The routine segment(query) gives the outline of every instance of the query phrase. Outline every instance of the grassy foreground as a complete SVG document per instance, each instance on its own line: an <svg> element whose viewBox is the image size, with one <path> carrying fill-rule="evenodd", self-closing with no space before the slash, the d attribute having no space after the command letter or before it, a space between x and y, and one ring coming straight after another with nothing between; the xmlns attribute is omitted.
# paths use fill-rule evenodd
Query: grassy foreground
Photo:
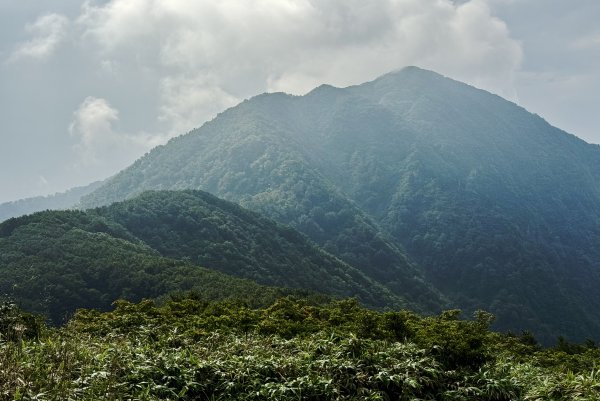
<svg viewBox="0 0 600 401"><path fill-rule="evenodd" d="M457 311L447 311L438 316L423 318L409 312L376 312L362 308L353 299L317 306L285 297L266 309L251 309L241 304L207 302L191 298L177 298L160 307L147 300L137 304L118 301L113 312L104 313L83 309L63 328L48 328L33 317L8 304L0 305L0 400L358 400L600 400L600 375L596 369L600 353L594 344L576 345L560 340L556 348L541 350L527 333L518 336L495 333L488 330L493 317L481 311L471 320L459 320Z"/></svg>

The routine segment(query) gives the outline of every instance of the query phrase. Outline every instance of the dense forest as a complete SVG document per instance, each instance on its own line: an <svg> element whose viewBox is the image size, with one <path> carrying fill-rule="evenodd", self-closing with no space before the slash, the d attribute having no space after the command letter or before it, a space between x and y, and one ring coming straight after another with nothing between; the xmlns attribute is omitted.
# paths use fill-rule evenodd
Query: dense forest
<svg viewBox="0 0 600 401"><path fill-rule="evenodd" d="M265 308L253 308L242 302L208 302L187 296L177 296L160 305L147 301L135 304L118 300L113 311L103 313L93 310L81 310L62 328L48 328L35 316L21 312L14 304L0 304L0 400L126 400L185 400L196 399L219 400L470 400L493 401L546 400L559 401L596 400L600 398L600 378L597 369L600 350L594 343L576 344L561 340L555 348L541 349L531 334L501 334L488 330L494 316L479 311L470 320L460 320L460 311L450 310L435 316L423 317L407 311L378 312L360 307L355 300L315 303L296 298L281 298Z"/></svg>
<svg viewBox="0 0 600 401"><path fill-rule="evenodd" d="M301 97L279 93L259 95L230 109L199 128L159 146L115 176L102 183L66 195L70 202L82 195L78 208L103 207L90 213L120 229L116 238L172 261L203 266L268 285L310 289L338 296L358 296L362 303L375 307L404 307L430 314L452 306L470 313L482 308L496 314L495 330L532 331L546 345L562 334L575 342L600 336L600 247L600 149L547 124L543 119L500 97L415 67L387 74L371 82L343 89L324 85ZM187 208L193 195L139 195L148 190L201 189L265 216L227 206ZM20 263L1 255L4 264L22 283L36 275L37 264L15 268ZM40 207L46 200L34 200L12 206ZM62 287L59 283L38 288L40 295ZM5 279L2 290L8 294L20 291ZM35 257L57 258L62 251L41 253ZM78 241L93 241L79 233ZM3 247L20 236L0 242ZM135 202L111 206L112 201Z"/></svg>
<svg viewBox="0 0 600 401"><path fill-rule="evenodd" d="M414 309L419 308L421 304L410 304L361 272L321 249L297 231L204 192L203 191L169 191L147 192L129 201L119 202L107 207L91 211L118 223L138 238L164 256L191 261L196 264L237 276L251 279L261 284L309 289L333 295L357 297L367 305L380 307L409 306Z"/></svg>
<svg viewBox="0 0 600 401"><path fill-rule="evenodd" d="M364 84L343 89L324 85L301 97L277 93L258 96L229 109L201 127L155 149L82 199L81 207L98 206L129 198L149 189L202 189L298 229L327 251L413 304L429 310L448 301L466 311L489 310L497 315L496 328L512 330L530 329L548 343L560 333L573 339L600 338L600 247L600 149L547 124L543 119L502 98L431 72L412 67L391 73Z"/></svg>
<svg viewBox="0 0 600 401"><path fill-rule="evenodd" d="M164 191L144 193L137 198L108 207L86 211L47 211L8 220L0 224L0 296L11 298L27 311L41 313L57 325L63 322L78 308L94 308L107 311L113 301L120 298L137 302L144 298L158 298L177 291L194 291L208 300L237 299L252 299L255 306L262 306L285 294L308 295L311 291L336 296L354 296L370 307L409 307L406 302L355 269L317 247L303 235L235 205L200 191Z"/></svg>
<svg viewBox="0 0 600 401"><path fill-rule="evenodd" d="M108 310L114 300L121 298L136 301L146 298L156 298L172 292L194 290L209 299L225 299L234 297L238 294L254 294L247 299L255 299L260 306L262 299L266 304L282 294L282 290L260 286L253 282L236 278L193 265L188 262L161 257L157 252L132 237L124 230L107 222L80 212L43 212L17 220L9 220L0 226L0 294L13 300L26 310L42 314L56 324L63 323L78 308L92 308Z"/></svg>

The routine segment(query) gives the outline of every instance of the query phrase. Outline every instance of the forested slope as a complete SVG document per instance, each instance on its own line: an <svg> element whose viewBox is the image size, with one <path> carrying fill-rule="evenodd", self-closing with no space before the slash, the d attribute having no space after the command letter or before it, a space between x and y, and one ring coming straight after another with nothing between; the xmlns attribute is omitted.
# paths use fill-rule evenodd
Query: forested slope
<svg viewBox="0 0 600 401"><path fill-rule="evenodd" d="M321 250L299 233L228 202L198 191L179 192L151 192L143 194L138 198L104 208L86 211L47 211L8 220L0 225L0 295L14 300L26 310L43 314L56 324L62 322L78 308L109 309L113 301L120 299L134 301L165 296L172 293L191 291L208 300L243 298L261 306L285 294L309 295L317 291L334 296L352 296L372 307L407 307L404 300L350 266ZM285 287L289 289L270 287L264 285Z"/></svg>
<svg viewBox="0 0 600 401"><path fill-rule="evenodd" d="M355 296L367 305L378 307L417 307L392 294L388 289L367 277L358 270L323 251L294 229L281 225L232 203L217 198L204 191L149 191L131 200L116 203L111 206L90 211L118 223L146 244L166 257L187 260L193 263L236 276L247 278L262 284L307 289L337 296Z"/></svg>
<svg viewBox="0 0 600 401"><path fill-rule="evenodd" d="M484 308L498 314L497 327L516 330L529 329L550 339L561 333L573 338L600 337L600 262L600 154L600 149L547 124L543 119L502 98L415 67L388 74L370 83L342 89L324 85L301 97L277 93L257 96L217 116L213 121L150 152L83 199L83 206L101 205L133 196L147 189L199 188L238 203L298 229L328 251L414 303L431 309L442 302L436 287L457 306L470 310Z"/></svg>
<svg viewBox="0 0 600 401"><path fill-rule="evenodd" d="M206 299L234 299L238 296L256 300L258 305L270 302L288 291L262 286L250 281L240 279L193 265L187 262L162 257L156 252L114 223L82 212L67 211L39 212L19 219L12 219L0 225L0 294L13 300L26 310L42 314L56 324L63 323L79 308L93 308L108 311L116 299L125 299L136 302L144 298L156 298L171 293L192 291Z"/></svg>

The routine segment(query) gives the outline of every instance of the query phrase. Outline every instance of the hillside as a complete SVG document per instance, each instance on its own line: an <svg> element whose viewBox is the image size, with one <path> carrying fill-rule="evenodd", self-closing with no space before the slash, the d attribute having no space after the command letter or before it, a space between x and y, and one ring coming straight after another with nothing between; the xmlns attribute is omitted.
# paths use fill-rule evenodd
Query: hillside
<svg viewBox="0 0 600 401"><path fill-rule="evenodd" d="M324 85L301 97L277 93L257 96L217 116L213 121L150 152L82 200L82 206L97 206L132 197L148 189L203 189L297 228L325 249L412 302L430 308L441 302L429 282L459 307L471 311L482 307L498 315L497 328L516 330L531 329L547 341L560 333L574 339L600 338L600 293L595 290L600 284L600 202L600 149L547 124L543 119L500 97L412 66L358 86L340 89Z"/></svg>
<svg viewBox="0 0 600 401"><path fill-rule="evenodd" d="M235 276L247 278L262 284L314 290L326 294L341 296L355 296L367 305L378 307L419 307L407 303L381 285L368 278L358 270L323 251L296 230L281 225L230 202L224 201L204 192L203 191L169 191L147 192L131 200L116 203L111 206L90 211L122 226L130 233L166 257L181 259Z"/></svg>
<svg viewBox="0 0 600 401"><path fill-rule="evenodd" d="M171 293L192 291L206 299L234 299L238 297L256 301L257 305L265 304L291 292L264 286L193 265L187 262L162 257L156 252L114 223L82 212L63 211L59 212L42 212L16 219L11 219L0 225L0 294L9 297L26 310L42 314L56 324L64 323L78 308L93 308L108 311L115 300L124 299L137 302L145 298L157 298Z"/></svg>
<svg viewBox="0 0 600 401"><path fill-rule="evenodd" d="M171 293L192 291L209 300L238 298L261 306L285 294L309 295L311 290L338 296L355 296L370 307L407 306L402 299L366 277L357 270L319 249L295 230L282 226L236 205L198 191L179 192L148 192L137 198L105 208L86 211L47 211L8 220L0 225L0 294L13 299L26 310L43 314L56 324L62 322L78 308L109 309L113 301L120 299L138 301L144 298L157 298ZM295 288L297 290L269 287L264 285ZM244 280L233 276L255 280Z"/></svg>

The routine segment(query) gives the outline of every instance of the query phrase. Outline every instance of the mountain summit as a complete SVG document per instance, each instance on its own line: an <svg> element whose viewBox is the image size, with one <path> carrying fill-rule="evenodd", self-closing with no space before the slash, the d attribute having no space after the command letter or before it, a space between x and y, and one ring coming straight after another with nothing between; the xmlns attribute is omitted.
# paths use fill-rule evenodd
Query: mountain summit
<svg viewBox="0 0 600 401"><path fill-rule="evenodd" d="M549 125L545 120L493 94L416 67L409 67L360 85L344 88L321 86L302 97L279 93L259 95L226 111L200 128L156 148L82 200L83 207L98 206L135 196L148 189L202 189L294 227L328 251L424 310L434 310L449 299L451 304L469 311L486 308L497 315L498 328L516 330L529 329L547 340L559 334L575 339L600 338L600 219L600 149Z"/></svg>

